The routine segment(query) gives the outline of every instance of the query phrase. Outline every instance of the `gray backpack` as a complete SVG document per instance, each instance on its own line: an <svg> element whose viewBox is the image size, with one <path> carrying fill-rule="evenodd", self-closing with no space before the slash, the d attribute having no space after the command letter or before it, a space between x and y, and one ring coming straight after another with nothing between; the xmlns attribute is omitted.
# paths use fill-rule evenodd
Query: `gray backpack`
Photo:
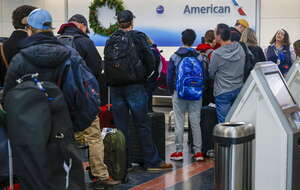
<svg viewBox="0 0 300 190"><path fill-rule="evenodd" d="M73 35L75 36L71 35L60 35L58 36L57 37L58 41L65 45L69 46L75 49L76 49L76 45L74 41L76 38L80 37L80 35Z"/></svg>

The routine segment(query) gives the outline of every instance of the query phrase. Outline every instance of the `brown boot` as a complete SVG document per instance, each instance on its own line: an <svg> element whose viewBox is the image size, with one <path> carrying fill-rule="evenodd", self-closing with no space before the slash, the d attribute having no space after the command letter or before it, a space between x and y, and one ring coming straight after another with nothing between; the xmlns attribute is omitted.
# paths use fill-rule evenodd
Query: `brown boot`
<svg viewBox="0 0 300 190"><path fill-rule="evenodd" d="M108 178L104 180L101 180L99 179L94 182L94 189L96 190L100 190L104 188L102 187L113 186L121 184L121 181L112 179L113 178Z"/></svg>
<svg viewBox="0 0 300 190"><path fill-rule="evenodd" d="M148 166L147 171L161 171L168 170L172 170L173 166L172 164L164 162L163 162L158 165L153 167L149 167Z"/></svg>

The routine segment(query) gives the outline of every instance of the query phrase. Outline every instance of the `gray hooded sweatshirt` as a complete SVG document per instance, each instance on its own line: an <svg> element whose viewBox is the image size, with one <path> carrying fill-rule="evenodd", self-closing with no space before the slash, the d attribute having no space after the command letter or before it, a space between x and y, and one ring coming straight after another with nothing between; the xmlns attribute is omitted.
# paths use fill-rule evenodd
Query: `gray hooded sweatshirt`
<svg viewBox="0 0 300 190"><path fill-rule="evenodd" d="M210 78L214 79L214 97L237 89L242 87L243 83L243 79L245 60L245 52L241 46L238 42L234 42L231 44L222 46L213 52L209 66L209 74Z"/></svg>

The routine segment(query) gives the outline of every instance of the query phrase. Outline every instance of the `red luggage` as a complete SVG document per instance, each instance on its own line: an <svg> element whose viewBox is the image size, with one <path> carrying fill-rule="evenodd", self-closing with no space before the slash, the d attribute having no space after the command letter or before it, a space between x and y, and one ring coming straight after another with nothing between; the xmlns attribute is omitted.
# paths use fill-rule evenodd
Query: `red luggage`
<svg viewBox="0 0 300 190"><path fill-rule="evenodd" d="M100 127L101 129L106 128L116 128L113 121L113 114L111 110L112 105L110 103L110 87L108 87L108 104L104 106L101 106L100 109L99 117Z"/></svg>
<svg viewBox="0 0 300 190"><path fill-rule="evenodd" d="M14 184L13 187L9 186L4 186L6 187L2 186L1 189L4 190L21 190L20 185L21 184Z"/></svg>

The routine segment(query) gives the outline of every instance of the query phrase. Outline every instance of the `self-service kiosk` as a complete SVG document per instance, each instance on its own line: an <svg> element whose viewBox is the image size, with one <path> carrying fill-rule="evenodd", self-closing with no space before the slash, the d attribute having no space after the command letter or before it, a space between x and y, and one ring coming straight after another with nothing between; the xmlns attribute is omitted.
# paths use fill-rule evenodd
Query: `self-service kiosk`
<svg viewBox="0 0 300 190"><path fill-rule="evenodd" d="M238 122L240 121L249 122L255 125L256 135L254 155L253 174L253 186L255 190L300 190L300 127L299 123L300 121L298 113L300 110L289 90L285 81L276 64L269 62L264 62L256 65L236 100L226 119L228 122Z"/></svg>
<svg viewBox="0 0 300 190"><path fill-rule="evenodd" d="M300 61L295 63L294 63L290 69L286 77L286 81L289 89L290 89L291 93L295 99L295 100L299 105L300 101Z"/></svg>

